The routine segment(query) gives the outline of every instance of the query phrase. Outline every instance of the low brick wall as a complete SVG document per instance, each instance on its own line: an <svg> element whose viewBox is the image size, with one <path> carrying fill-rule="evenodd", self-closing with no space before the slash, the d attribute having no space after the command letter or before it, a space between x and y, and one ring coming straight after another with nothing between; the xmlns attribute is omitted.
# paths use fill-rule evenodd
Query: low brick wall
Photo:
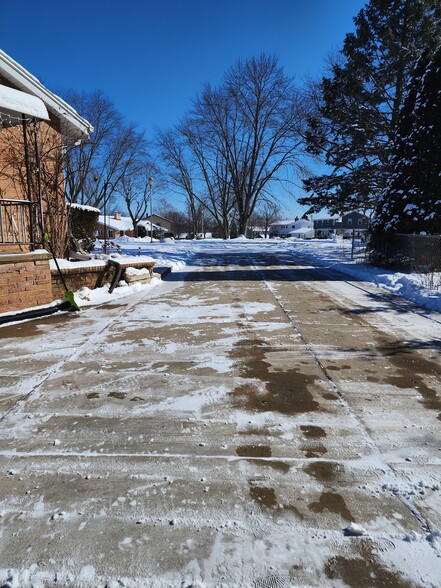
<svg viewBox="0 0 441 588"><path fill-rule="evenodd" d="M13 312L51 303L53 300L49 260L52 256L44 250L32 252L18 253L0 253L0 313Z"/></svg>
<svg viewBox="0 0 441 588"><path fill-rule="evenodd" d="M61 268L61 272L64 279L69 290L76 291L83 287L94 288L98 278L105 268L105 263L101 265L83 267ZM51 269L52 292L55 299L63 298L65 290L61 277L56 269Z"/></svg>
<svg viewBox="0 0 441 588"><path fill-rule="evenodd" d="M76 291L83 287L87 287L91 289L95 288L98 279L103 273L107 264L104 262L98 265L81 266L77 267L61 268L61 272L68 288L73 291ZM51 269L52 291L54 299L64 298L64 288L61 277L56 269ZM133 262L121 263L121 267L134 267L140 269L148 267L153 267L153 262ZM111 268L103 280L103 284L111 282L114 272L114 268Z"/></svg>

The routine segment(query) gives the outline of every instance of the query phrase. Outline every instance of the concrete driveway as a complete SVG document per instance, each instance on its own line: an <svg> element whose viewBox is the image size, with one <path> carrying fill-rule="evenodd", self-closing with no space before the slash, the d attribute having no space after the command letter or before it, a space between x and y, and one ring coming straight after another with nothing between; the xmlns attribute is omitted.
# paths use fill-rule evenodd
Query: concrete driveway
<svg viewBox="0 0 441 588"><path fill-rule="evenodd" d="M0 328L0 582L13 587L88 587L207 586L277 588L292 586L408 587L441 585L441 413L440 318L420 312L408 303L384 296L367 283L350 281L330 271L315 269L291 255L232 253L228 249L199 254L191 268L170 274L159 287L111 305Z"/></svg>

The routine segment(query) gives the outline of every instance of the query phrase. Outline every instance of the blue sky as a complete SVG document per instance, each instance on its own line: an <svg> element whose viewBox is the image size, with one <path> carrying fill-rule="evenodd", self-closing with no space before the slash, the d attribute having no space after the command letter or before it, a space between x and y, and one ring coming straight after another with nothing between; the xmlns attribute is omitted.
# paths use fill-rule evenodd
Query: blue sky
<svg viewBox="0 0 441 588"><path fill-rule="evenodd" d="M340 49L346 33L354 30L353 18L365 4L364 0L210 0L128 0L121 2L114 0L22 0L19 4L7 9L2 1L2 21L9 24L2 27L1 48L54 91L71 88L82 91L103 90L127 119L134 122L151 138L156 127L168 128L180 120L205 81L217 85L226 70L239 58L243 59L263 52L276 54L288 75L294 76L300 85L307 76L317 77L323 72L327 55ZM300 210L291 199L287 205L286 213L296 213Z"/></svg>

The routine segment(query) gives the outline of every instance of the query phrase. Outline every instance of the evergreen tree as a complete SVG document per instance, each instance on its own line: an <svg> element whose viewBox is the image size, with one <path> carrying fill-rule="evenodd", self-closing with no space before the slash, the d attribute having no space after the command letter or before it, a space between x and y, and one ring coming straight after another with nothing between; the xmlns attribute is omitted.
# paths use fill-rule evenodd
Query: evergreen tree
<svg viewBox="0 0 441 588"><path fill-rule="evenodd" d="M441 233L441 46L430 60L426 54L421 58L411 82L409 92L402 110L398 126L397 137L391 161L392 172L378 203L374 225L374 232L391 231L409 233L424 231L430 233Z"/></svg>
<svg viewBox="0 0 441 588"><path fill-rule="evenodd" d="M346 35L343 48L334 62L329 77L324 77L318 89L318 102L315 115L310 118L306 140L309 153L322 159L333 170L329 173L310 177L303 182L308 195L298 201L302 204L310 206L310 213L327 207L332 213L357 208L373 208L385 184L389 169L389 160L396 133L397 124L406 93L406 88L416 63L424 50L433 51L441 42L441 5L438 0L370 0L354 20L356 27L355 33Z"/></svg>

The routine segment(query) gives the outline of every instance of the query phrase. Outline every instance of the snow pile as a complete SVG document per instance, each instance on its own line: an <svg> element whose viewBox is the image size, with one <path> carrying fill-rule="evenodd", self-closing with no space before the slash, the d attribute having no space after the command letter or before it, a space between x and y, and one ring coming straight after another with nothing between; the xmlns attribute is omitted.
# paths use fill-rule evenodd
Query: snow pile
<svg viewBox="0 0 441 588"><path fill-rule="evenodd" d="M125 274L128 276L139 276L150 275L150 272L148 268L142 268L140 269L132 267L129 267L125 269Z"/></svg>
<svg viewBox="0 0 441 588"><path fill-rule="evenodd" d="M346 527L343 531L346 536L351 536L355 537L362 536L367 534L367 531L361 526L355 523L350 523L350 525Z"/></svg>
<svg viewBox="0 0 441 588"><path fill-rule="evenodd" d="M86 287L84 287L74 293L75 302L77 303L80 308L99 305L114 301L131 295L137 293L143 292L147 289L153 288L161 283L161 279L153 277L148 284L135 282L129 286L123 280L119 283L117 288L115 288L111 294L109 291L109 283L103 286L92 290Z"/></svg>

